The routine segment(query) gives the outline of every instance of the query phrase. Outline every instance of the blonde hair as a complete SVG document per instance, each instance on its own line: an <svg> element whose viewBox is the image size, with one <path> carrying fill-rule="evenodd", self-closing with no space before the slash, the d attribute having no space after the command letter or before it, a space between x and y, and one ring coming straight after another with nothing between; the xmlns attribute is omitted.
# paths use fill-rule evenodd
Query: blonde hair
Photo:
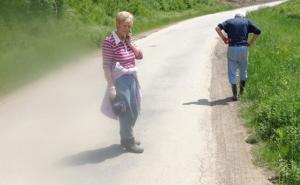
<svg viewBox="0 0 300 185"><path fill-rule="evenodd" d="M131 22L133 22L133 16L130 12L124 11L122 11L118 13L116 17L116 22L120 22L118 23L123 22L124 22L128 19L130 19Z"/></svg>

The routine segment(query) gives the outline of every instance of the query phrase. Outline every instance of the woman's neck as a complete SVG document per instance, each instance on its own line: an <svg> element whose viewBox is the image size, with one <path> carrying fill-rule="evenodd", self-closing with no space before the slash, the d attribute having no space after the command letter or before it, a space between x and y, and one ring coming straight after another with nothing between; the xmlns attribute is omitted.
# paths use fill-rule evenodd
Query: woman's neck
<svg viewBox="0 0 300 185"><path fill-rule="evenodd" d="M124 38L122 34L118 34L120 33L117 31L116 32L117 36L119 37L121 41L124 41L125 40L125 36Z"/></svg>

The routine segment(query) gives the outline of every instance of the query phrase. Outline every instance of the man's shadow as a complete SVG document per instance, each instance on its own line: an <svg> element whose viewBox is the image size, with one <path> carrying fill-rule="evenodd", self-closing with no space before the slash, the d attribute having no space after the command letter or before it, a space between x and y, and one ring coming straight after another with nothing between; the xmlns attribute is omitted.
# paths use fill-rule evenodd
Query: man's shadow
<svg viewBox="0 0 300 185"><path fill-rule="evenodd" d="M229 102L233 102L232 97L228 97L226 98L212 101L208 101L208 99L200 99L197 101L183 103L182 105L203 105L210 106L225 105L229 105Z"/></svg>
<svg viewBox="0 0 300 185"><path fill-rule="evenodd" d="M114 144L107 147L94 150L85 151L66 157L62 159L59 163L60 166L76 166L93 163L100 163L108 159L114 158L126 152L126 151L123 150L119 144Z"/></svg>

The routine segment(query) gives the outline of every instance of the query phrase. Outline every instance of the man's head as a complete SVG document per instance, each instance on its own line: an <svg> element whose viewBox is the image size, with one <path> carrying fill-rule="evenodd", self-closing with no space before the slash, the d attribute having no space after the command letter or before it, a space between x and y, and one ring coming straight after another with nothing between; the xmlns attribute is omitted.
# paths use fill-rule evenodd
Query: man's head
<svg viewBox="0 0 300 185"><path fill-rule="evenodd" d="M238 18L244 18L245 17L245 13L240 12L234 15L236 16L233 17Z"/></svg>

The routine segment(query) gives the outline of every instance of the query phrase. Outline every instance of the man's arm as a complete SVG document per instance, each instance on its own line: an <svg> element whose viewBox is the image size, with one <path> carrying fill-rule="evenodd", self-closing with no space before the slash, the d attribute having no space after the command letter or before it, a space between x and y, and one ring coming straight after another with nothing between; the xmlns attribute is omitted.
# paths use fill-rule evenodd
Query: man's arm
<svg viewBox="0 0 300 185"><path fill-rule="evenodd" d="M248 40L248 47L251 47L254 43L256 40L258 36L257 34L253 34L252 38L251 38L249 42Z"/></svg>
<svg viewBox="0 0 300 185"><path fill-rule="evenodd" d="M229 39L224 35L220 27L218 25L215 29L218 34L225 44L228 44L229 43Z"/></svg>
<svg viewBox="0 0 300 185"><path fill-rule="evenodd" d="M261 31L259 27L258 27L253 23L249 20L248 21L248 31L249 33L253 33L253 34L252 38L248 41L248 47L251 47L253 45L257 38L261 33Z"/></svg>

